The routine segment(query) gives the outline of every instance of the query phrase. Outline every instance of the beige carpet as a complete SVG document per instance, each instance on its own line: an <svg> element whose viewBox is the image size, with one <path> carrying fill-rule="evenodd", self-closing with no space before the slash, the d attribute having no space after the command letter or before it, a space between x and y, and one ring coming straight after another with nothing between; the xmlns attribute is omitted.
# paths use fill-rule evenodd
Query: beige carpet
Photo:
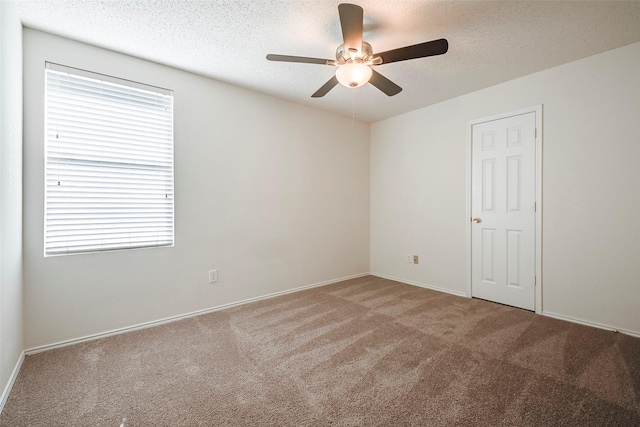
<svg viewBox="0 0 640 427"><path fill-rule="evenodd" d="M640 339L560 321L485 301L461 298L370 276L249 304L157 327L59 349L27 357L0 419L0 426L121 426L155 426L498 426L502 425L569 426L640 426Z"/></svg>

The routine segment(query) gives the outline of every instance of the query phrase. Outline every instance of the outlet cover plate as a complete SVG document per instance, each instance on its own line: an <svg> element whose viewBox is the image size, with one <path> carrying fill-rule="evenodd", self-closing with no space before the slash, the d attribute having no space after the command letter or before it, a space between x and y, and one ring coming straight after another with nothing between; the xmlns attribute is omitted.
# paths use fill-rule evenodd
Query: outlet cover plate
<svg viewBox="0 0 640 427"><path fill-rule="evenodd" d="M216 269L209 271L209 283L214 283L218 281L218 270Z"/></svg>

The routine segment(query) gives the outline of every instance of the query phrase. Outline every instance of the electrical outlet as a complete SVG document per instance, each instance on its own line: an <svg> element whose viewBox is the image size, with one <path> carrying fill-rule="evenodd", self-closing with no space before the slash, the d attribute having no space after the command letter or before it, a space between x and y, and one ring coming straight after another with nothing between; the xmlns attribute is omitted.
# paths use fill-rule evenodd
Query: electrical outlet
<svg viewBox="0 0 640 427"><path fill-rule="evenodd" d="M419 264L419 259L418 255L413 255L413 264Z"/></svg>
<svg viewBox="0 0 640 427"><path fill-rule="evenodd" d="M413 256L411 254L407 254L406 257L406 262L408 263L412 263L413 261Z"/></svg>
<svg viewBox="0 0 640 427"><path fill-rule="evenodd" d="M214 283L218 281L218 270L216 269L214 270L210 270L209 273L209 283Z"/></svg>

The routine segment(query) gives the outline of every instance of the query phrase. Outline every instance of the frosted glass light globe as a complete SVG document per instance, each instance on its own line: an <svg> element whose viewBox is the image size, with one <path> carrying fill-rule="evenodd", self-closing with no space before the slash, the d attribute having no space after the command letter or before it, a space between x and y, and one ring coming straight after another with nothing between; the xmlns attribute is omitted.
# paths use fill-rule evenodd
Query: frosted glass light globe
<svg viewBox="0 0 640 427"><path fill-rule="evenodd" d="M341 65L336 72L336 78L343 86L352 88L359 87L367 83L370 79L372 75L372 69L367 65L360 63L346 63L348 64Z"/></svg>

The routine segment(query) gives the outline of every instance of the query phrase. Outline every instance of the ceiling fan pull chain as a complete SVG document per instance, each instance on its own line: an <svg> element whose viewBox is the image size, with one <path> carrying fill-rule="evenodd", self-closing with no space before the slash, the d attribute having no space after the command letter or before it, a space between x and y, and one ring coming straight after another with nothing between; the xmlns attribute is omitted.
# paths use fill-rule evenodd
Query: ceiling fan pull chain
<svg viewBox="0 0 640 427"><path fill-rule="evenodd" d="M355 113L356 95L356 91L351 91L353 92L352 103L352 128L355 128Z"/></svg>

